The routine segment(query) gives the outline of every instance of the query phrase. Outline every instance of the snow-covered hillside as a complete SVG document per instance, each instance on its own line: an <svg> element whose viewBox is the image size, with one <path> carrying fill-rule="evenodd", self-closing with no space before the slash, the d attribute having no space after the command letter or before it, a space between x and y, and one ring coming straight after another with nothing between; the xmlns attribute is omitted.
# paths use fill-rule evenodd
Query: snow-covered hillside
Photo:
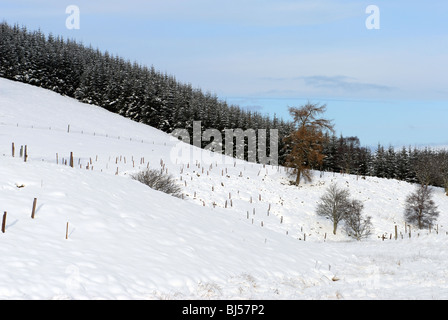
<svg viewBox="0 0 448 320"><path fill-rule="evenodd" d="M412 238L404 231L403 208L405 198L416 186L393 180L315 172L314 182L299 187L291 186L284 168L260 165L220 157L186 145L157 130L49 91L0 78L0 214L7 212L5 233L0 233L0 299L334 299L448 299L448 272L445 267L448 261L448 198L441 189L435 189L434 198L441 213L434 230L412 230ZM332 181L350 190L351 196L364 202L365 214L372 217L374 233L368 240L357 242L347 237L341 229L333 236L331 222L315 215L316 203ZM146 168L162 169L176 177L184 192L183 200L155 191L128 176ZM27 163L19 155L21 146L27 145ZM64 164L71 152L74 157L74 168ZM396 225L400 234L399 240L390 239ZM35 218L31 218L33 198L37 198ZM16 148L12 158L12 142Z"/></svg>

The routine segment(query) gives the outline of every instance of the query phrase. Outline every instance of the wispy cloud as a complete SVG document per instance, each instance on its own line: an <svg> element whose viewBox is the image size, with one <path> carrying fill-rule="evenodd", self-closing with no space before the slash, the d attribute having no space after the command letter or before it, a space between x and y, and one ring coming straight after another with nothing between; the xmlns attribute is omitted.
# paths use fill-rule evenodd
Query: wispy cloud
<svg viewBox="0 0 448 320"><path fill-rule="evenodd" d="M341 89L347 91L391 91L396 88L390 86L379 84L370 83L358 81L356 78L345 76L325 76L317 75L313 76L299 77L299 79L303 79L306 85L316 88Z"/></svg>
<svg viewBox="0 0 448 320"><path fill-rule="evenodd" d="M366 95L378 97L378 93L382 96L395 93L400 90L396 87L384 84L365 82L353 77L341 75L334 76L316 75L311 76L287 77L263 77L259 79L272 88L262 92L263 95L271 96L304 97L339 97L337 98L345 97L358 98Z"/></svg>

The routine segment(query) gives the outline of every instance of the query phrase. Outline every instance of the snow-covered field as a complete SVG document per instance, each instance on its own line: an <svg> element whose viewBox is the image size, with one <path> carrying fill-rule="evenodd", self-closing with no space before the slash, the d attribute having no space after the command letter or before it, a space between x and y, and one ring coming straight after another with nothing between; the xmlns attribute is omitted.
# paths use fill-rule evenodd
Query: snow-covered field
<svg viewBox="0 0 448 320"><path fill-rule="evenodd" d="M0 214L6 211L6 233L0 233L0 299L448 299L448 198L441 189L435 189L434 198L441 212L437 225L430 231L412 229L411 238L404 229L403 206L406 195L415 189L413 185L393 180L315 172L314 182L299 187L291 186L284 168L260 165L218 157L189 146L180 147L179 142L164 133L90 105L86 105L43 89L0 79ZM314 213L317 201L331 182L349 188L352 197L363 201L366 215L373 217L374 233L368 240L358 242L349 238L340 227L336 236L332 234L332 223ZM128 177L134 173L149 167L166 170L177 179L185 195L183 201L154 190ZM28 162L19 157L20 147L27 145ZM63 164L73 152L74 168ZM35 218L31 218L33 198L37 198ZM393 238L395 225L400 235L397 241ZM186 151L197 158L186 157ZM12 142L16 148L12 158Z"/></svg>

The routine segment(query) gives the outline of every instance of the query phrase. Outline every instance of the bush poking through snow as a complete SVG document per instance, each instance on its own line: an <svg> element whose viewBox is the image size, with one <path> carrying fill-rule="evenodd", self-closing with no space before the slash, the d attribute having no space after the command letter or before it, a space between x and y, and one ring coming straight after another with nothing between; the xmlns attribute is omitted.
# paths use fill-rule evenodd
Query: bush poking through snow
<svg viewBox="0 0 448 320"><path fill-rule="evenodd" d="M182 190L171 175L165 174L161 171L153 169L148 169L131 175L132 178L148 186L153 189L166 193L175 197L182 198Z"/></svg>

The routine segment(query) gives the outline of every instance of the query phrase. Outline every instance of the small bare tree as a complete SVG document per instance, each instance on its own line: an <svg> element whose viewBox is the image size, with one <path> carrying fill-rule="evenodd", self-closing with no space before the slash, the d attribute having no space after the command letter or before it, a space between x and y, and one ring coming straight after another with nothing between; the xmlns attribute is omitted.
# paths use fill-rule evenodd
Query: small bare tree
<svg viewBox="0 0 448 320"><path fill-rule="evenodd" d="M340 221L342 221L347 213L350 204L349 197L350 195L348 189L341 189L335 184L330 185L325 194L321 197L320 201L317 206L316 213L329 219L333 222L333 234L336 234L337 227Z"/></svg>
<svg viewBox="0 0 448 320"><path fill-rule="evenodd" d="M432 189L426 185L420 185L415 192L411 193L406 199L405 208L404 214L406 222L410 224L417 225L420 229L428 227L434 224L440 214L435 203L432 199Z"/></svg>
<svg viewBox="0 0 448 320"><path fill-rule="evenodd" d="M345 229L348 235L353 237L359 241L368 237L371 233L372 227L371 216L363 217L362 212L364 206L361 201L357 200L351 200L348 205L348 209L344 219L345 225Z"/></svg>
<svg viewBox="0 0 448 320"><path fill-rule="evenodd" d="M414 166L414 168L417 180L421 185L427 186L436 184L438 177L440 173L440 165L441 165L439 157L430 149L426 149L418 154L418 158Z"/></svg>

